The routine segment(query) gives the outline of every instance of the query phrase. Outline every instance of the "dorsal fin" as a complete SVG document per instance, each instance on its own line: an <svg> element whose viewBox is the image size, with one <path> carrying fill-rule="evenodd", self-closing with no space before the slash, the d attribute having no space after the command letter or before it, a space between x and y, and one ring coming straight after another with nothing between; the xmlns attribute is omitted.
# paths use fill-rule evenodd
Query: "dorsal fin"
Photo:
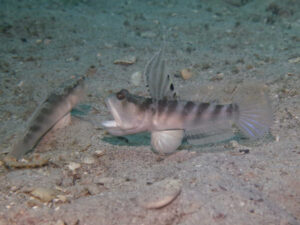
<svg viewBox="0 0 300 225"><path fill-rule="evenodd" d="M174 85L171 79L171 76L165 72L164 48L161 49L161 50L154 55L148 63L145 68L144 75L144 79L147 87L151 96L154 100L169 99L174 99L176 98L176 94L175 90Z"/></svg>

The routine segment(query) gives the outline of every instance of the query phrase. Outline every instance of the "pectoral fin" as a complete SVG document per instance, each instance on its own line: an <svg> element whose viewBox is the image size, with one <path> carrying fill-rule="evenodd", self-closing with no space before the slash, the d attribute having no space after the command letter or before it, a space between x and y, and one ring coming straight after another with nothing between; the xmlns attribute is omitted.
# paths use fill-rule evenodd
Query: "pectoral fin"
<svg viewBox="0 0 300 225"><path fill-rule="evenodd" d="M151 144L154 152L155 152L159 154L169 154L175 152L177 148L181 145L182 140L184 136L184 131L182 130L167 130L165 131L153 131L151 134Z"/></svg>

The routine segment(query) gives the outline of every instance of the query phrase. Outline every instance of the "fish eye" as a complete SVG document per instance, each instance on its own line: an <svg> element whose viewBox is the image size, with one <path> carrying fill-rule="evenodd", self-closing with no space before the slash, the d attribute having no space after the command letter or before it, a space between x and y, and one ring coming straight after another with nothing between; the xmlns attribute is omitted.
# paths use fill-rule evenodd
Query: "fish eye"
<svg viewBox="0 0 300 225"><path fill-rule="evenodd" d="M123 91L119 91L121 92L116 93L116 97L120 100L123 100L125 97L125 93Z"/></svg>

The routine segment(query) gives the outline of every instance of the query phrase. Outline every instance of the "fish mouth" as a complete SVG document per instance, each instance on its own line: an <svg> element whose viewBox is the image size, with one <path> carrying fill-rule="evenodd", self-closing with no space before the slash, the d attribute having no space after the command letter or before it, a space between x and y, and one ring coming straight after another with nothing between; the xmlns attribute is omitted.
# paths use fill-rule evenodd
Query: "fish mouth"
<svg viewBox="0 0 300 225"><path fill-rule="evenodd" d="M122 128L121 123L121 119L119 114L117 111L116 107L113 106L113 99L109 99L111 98L107 99L106 104L114 119L115 120L108 120L104 121L101 123L104 128L112 135L117 136L122 136L127 134L125 130L123 129Z"/></svg>
<svg viewBox="0 0 300 225"><path fill-rule="evenodd" d="M102 126L108 129L109 128L117 128L118 127L116 121L114 120L106 120L108 121L103 121L102 124Z"/></svg>
<svg viewBox="0 0 300 225"><path fill-rule="evenodd" d="M102 126L108 129L111 128L115 128L120 127L120 123L121 119L119 114L116 109L113 105L112 98L109 97L106 101L106 104L109 110L112 115L114 120L110 120L104 121L102 122Z"/></svg>

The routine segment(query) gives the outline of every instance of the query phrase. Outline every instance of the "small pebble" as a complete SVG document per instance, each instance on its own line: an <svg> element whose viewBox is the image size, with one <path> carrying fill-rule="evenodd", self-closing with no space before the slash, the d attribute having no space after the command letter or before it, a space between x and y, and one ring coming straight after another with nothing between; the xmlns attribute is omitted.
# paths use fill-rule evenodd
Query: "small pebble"
<svg viewBox="0 0 300 225"><path fill-rule="evenodd" d="M118 59L114 61L114 64L126 65L130 65L135 63L137 59L135 56L128 56L122 59Z"/></svg>
<svg viewBox="0 0 300 225"><path fill-rule="evenodd" d="M49 202L53 200L56 196L56 194L54 190L46 188L39 187L34 189L29 193L32 195L32 196L42 201L43 202Z"/></svg>
<svg viewBox="0 0 300 225"><path fill-rule="evenodd" d="M64 221L60 220L59 220L54 224L57 225L66 225L66 223Z"/></svg>
<svg viewBox="0 0 300 225"><path fill-rule="evenodd" d="M131 83L136 86L139 86L141 84L142 76L142 72L138 71L134 73L131 75Z"/></svg>
<svg viewBox="0 0 300 225"><path fill-rule="evenodd" d="M109 43L104 43L104 46L107 48L113 48L114 47L113 44Z"/></svg>
<svg viewBox="0 0 300 225"><path fill-rule="evenodd" d="M51 43L51 39L46 39L43 41L45 45L49 45Z"/></svg>
<svg viewBox="0 0 300 225"><path fill-rule="evenodd" d="M62 202L64 203L67 202L68 199L67 198L65 195L57 195L57 199Z"/></svg>
<svg viewBox="0 0 300 225"><path fill-rule="evenodd" d="M94 164L96 161L94 157L88 156L82 159L84 160L82 162L86 164Z"/></svg>
<svg viewBox="0 0 300 225"><path fill-rule="evenodd" d="M227 144L226 143L225 148L231 148L236 149L240 147L240 146L237 141L233 140L231 141Z"/></svg>
<svg viewBox="0 0 300 225"><path fill-rule="evenodd" d="M187 68L183 69L180 71L180 73L181 75L184 80L187 80L191 78L193 74L192 73L191 69Z"/></svg>
<svg viewBox="0 0 300 225"><path fill-rule="evenodd" d="M235 150L228 153L234 156L236 156L248 154L250 153L251 148L241 145L237 142L237 141L233 140L231 141L223 147L225 147L226 148L233 149Z"/></svg>
<svg viewBox="0 0 300 225"><path fill-rule="evenodd" d="M293 58L288 60L289 63L300 63L300 57L296 57L298 58Z"/></svg>
<svg viewBox="0 0 300 225"><path fill-rule="evenodd" d="M156 24L160 24L159 20L154 20L153 23Z"/></svg>
<svg viewBox="0 0 300 225"><path fill-rule="evenodd" d="M138 204L143 207L149 209L156 209L161 208L169 204L180 194L182 185L180 180L176 179L166 179L161 181L160 181L146 187L144 191L141 192L141 196L138 197Z"/></svg>
<svg viewBox="0 0 300 225"><path fill-rule="evenodd" d="M243 154L249 154L250 150L248 149L240 149L239 152Z"/></svg>
<svg viewBox="0 0 300 225"><path fill-rule="evenodd" d="M100 190L99 191L99 186L95 184L89 184L87 187L88 192L92 195L94 195L99 194Z"/></svg>
<svg viewBox="0 0 300 225"><path fill-rule="evenodd" d="M108 184L113 182L114 178L110 177L96 177L93 179L93 183L103 185Z"/></svg>
<svg viewBox="0 0 300 225"><path fill-rule="evenodd" d="M37 41L36 39L36 44L40 44L44 41L42 39L38 39Z"/></svg>
<svg viewBox="0 0 300 225"><path fill-rule="evenodd" d="M151 31L147 31L142 33L141 32L141 37L144 38L152 38L156 37L156 33L155 33Z"/></svg>
<svg viewBox="0 0 300 225"><path fill-rule="evenodd" d="M217 74L209 80L213 81L218 81L223 79L224 77L224 73L219 73Z"/></svg>
<svg viewBox="0 0 300 225"><path fill-rule="evenodd" d="M17 168L36 168L41 167L47 165L49 158L48 157L42 158L37 154L35 154L28 158L28 160L22 159L18 161L12 156L10 156L8 155L3 158L3 163L4 163L6 167Z"/></svg>
<svg viewBox="0 0 300 225"><path fill-rule="evenodd" d="M23 86L24 82L25 81L20 81L17 85L17 87L21 88Z"/></svg>
<svg viewBox="0 0 300 225"><path fill-rule="evenodd" d="M81 165L81 164L74 162L70 162L67 167L68 167L68 169L72 170L70 171L74 171L82 166Z"/></svg>
<svg viewBox="0 0 300 225"><path fill-rule="evenodd" d="M287 76L291 76L289 77L294 76L296 75L293 73L287 73Z"/></svg>
<svg viewBox="0 0 300 225"><path fill-rule="evenodd" d="M105 153L105 151L103 150L96 150L95 152L95 156L99 157L104 155Z"/></svg>

